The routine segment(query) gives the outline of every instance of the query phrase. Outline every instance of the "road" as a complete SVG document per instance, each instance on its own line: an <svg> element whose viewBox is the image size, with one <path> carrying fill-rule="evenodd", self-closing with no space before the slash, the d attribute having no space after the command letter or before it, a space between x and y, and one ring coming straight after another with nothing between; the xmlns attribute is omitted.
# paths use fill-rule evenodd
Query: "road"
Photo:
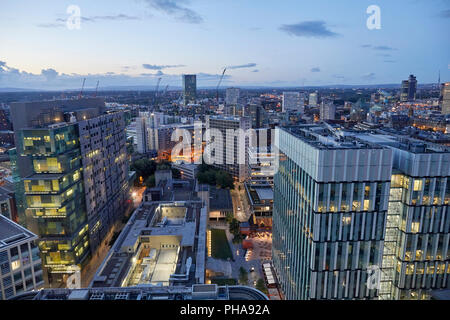
<svg viewBox="0 0 450 320"><path fill-rule="evenodd" d="M237 220L241 222L245 222L249 219L251 214L249 211L249 207L246 198L244 185L236 183L235 185L235 189L231 190L231 194L233 205L234 211L234 215ZM240 210L237 210L239 206ZM239 185L240 187L241 190L239 190Z"/></svg>

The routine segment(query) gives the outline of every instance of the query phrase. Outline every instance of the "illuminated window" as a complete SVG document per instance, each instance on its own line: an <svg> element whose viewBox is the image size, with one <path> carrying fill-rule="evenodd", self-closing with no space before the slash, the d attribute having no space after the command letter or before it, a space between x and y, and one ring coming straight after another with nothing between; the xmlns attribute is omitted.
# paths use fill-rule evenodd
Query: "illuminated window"
<svg viewBox="0 0 450 320"><path fill-rule="evenodd" d="M13 271L18 269L19 267L20 269L20 260L15 260L17 261L12 261L11 266L11 267Z"/></svg>
<svg viewBox="0 0 450 320"><path fill-rule="evenodd" d="M413 222L411 226L411 232L414 233L418 233L419 231L420 226L420 222Z"/></svg>
<svg viewBox="0 0 450 320"><path fill-rule="evenodd" d="M420 179L416 179L418 180L414 180L414 189L412 190L417 191L423 190L422 189L422 180Z"/></svg>

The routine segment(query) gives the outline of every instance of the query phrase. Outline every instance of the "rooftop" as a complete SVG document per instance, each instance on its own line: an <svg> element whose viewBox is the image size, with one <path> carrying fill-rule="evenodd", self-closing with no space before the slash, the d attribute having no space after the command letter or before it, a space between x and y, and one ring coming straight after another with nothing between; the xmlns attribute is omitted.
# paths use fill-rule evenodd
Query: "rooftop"
<svg viewBox="0 0 450 320"><path fill-rule="evenodd" d="M247 286L218 286L213 284L211 285L177 286L178 287L141 287L111 288L62 289L45 289L38 291L33 291L24 293L13 298L13 300L268 300L267 296L258 290Z"/></svg>
<svg viewBox="0 0 450 320"><path fill-rule="evenodd" d="M14 244L18 242L26 239L33 240L38 237L32 233L18 224L12 221L5 217L0 214L0 249Z"/></svg>
<svg viewBox="0 0 450 320"><path fill-rule="evenodd" d="M232 210L233 208L230 190L226 189L219 189L213 186L210 186L209 192L210 200L210 210Z"/></svg>

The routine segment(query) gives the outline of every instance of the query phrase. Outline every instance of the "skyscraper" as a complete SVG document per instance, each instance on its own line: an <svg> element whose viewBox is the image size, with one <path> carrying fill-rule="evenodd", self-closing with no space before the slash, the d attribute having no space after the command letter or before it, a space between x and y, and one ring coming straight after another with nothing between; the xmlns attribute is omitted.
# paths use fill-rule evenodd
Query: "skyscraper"
<svg viewBox="0 0 450 320"><path fill-rule="evenodd" d="M282 112L294 111L299 112L304 112L304 100L301 95L300 92L283 92L282 103Z"/></svg>
<svg viewBox="0 0 450 320"><path fill-rule="evenodd" d="M225 102L227 106L233 105L237 105L240 97L240 89L238 88L227 88L226 91L226 95Z"/></svg>
<svg viewBox="0 0 450 320"><path fill-rule="evenodd" d="M281 287L286 299L370 299L376 297L378 292L376 288L368 286L368 281L373 266L381 267L383 250L384 230L388 206L389 186L391 174L392 151L386 148L362 142L355 138L342 136L333 127L324 125L303 125L298 127L282 128L277 131L275 146L279 147L280 156L279 169L274 178L273 239L273 262Z"/></svg>
<svg viewBox="0 0 450 320"><path fill-rule="evenodd" d="M243 182L247 177L248 173L248 149L250 141L249 137L245 137L243 146L238 136L240 128L244 132L251 128L251 119L247 117L217 116L206 116L206 130L211 129L215 129L220 132L222 140L218 140L217 143L222 146L211 152L213 156L215 156L218 161L212 165L227 172L236 179ZM212 142L216 139L220 139L220 137L209 136L208 141ZM240 155L245 156L241 163ZM232 135L235 135L233 139Z"/></svg>
<svg viewBox="0 0 450 320"><path fill-rule="evenodd" d="M413 101L416 99L417 81L415 76L414 75L410 75L408 80L406 80L402 81L401 88L401 92L400 101L402 102Z"/></svg>
<svg viewBox="0 0 450 320"><path fill-rule="evenodd" d="M450 82L448 82L443 84L442 93L442 114L446 114L444 115L450 114Z"/></svg>
<svg viewBox="0 0 450 320"><path fill-rule="evenodd" d="M186 74L182 76L183 96L185 105L196 102L196 92L197 88L196 79L196 75L194 74Z"/></svg>
<svg viewBox="0 0 450 320"><path fill-rule="evenodd" d="M316 107L318 104L318 92L314 92L309 95L309 106L312 107Z"/></svg>
<svg viewBox="0 0 450 320"><path fill-rule="evenodd" d="M322 101L321 105L320 106L320 119L323 121L330 120L334 120L335 118L336 108L333 102L331 101Z"/></svg>
<svg viewBox="0 0 450 320"><path fill-rule="evenodd" d="M18 213L29 229L39 235L39 243L44 269L44 277L51 286L65 286L66 279L74 270L74 266L83 267L105 237L117 220L121 219L128 205L129 186L128 162L126 154L125 122L123 112L104 113L105 106L102 99L82 99L78 100L60 100L12 104L11 109L15 129L17 152L17 174L21 179L17 182L24 187L17 189L18 197Z"/></svg>
<svg viewBox="0 0 450 320"><path fill-rule="evenodd" d="M431 290L450 289L450 271L449 264L450 250L449 246L450 232L450 217L449 213L450 195L450 148L405 137L381 132L377 134L358 134L359 138L391 149L393 153L393 161L392 176L390 185L388 214L386 223L380 295L380 299L429 299Z"/></svg>

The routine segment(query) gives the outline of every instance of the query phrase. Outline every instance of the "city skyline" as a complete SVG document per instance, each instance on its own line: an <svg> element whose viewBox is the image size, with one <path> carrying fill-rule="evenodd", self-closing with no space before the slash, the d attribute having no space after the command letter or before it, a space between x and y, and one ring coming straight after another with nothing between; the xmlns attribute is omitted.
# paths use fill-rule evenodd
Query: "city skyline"
<svg viewBox="0 0 450 320"><path fill-rule="evenodd" d="M399 83L412 73L416 75L419 84L437 82L439 71L442 82L449 80L449 44L442 35L442 30L448 29L450 18L448 2L436 0L432 7L425 1L349 1L344 3L283 1L283 3L269 2L255 4L234 2L212 3L200 0L193 1L137 0L126 4L80 1L61 1L56 5L50 1L35 3L28 1L2 3L0 26L4 32L2 53L0 57L0 88L49 89L72 89L81 87L82 79L86 77L86 88L94 88L99 80L100 87L123 86L155 86L159 77L165 85L180 87L182 74L197 74L198 87L215 87L225 66L227 70L222 86L267 86L271 87L345 85L369 85ZM68 10L71 5L79 6L80 14L80 29L70 30L66 23L71 14ZM380 8L380 29L368 29L367 22L371 15L367 9L373 4ZM433 59L429 59L431 47Z"/></svg>

